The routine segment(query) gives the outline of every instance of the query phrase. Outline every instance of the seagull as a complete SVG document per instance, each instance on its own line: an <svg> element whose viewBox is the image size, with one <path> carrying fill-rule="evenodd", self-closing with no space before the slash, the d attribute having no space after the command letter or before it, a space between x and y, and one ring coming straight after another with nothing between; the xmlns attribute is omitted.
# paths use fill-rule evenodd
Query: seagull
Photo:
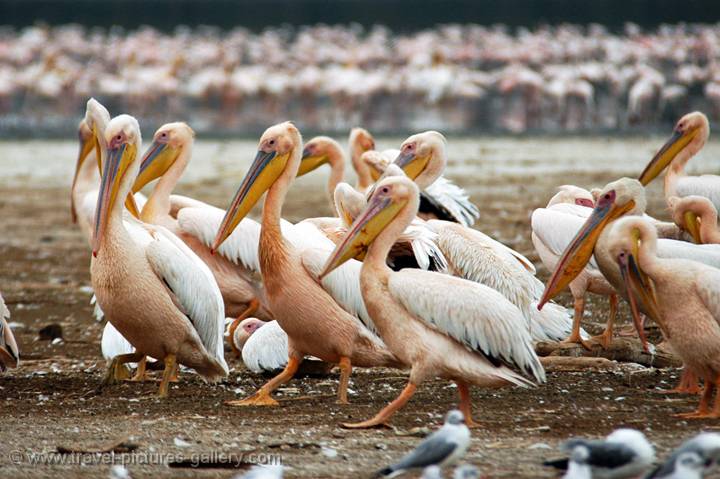
<svg viewBox="0 0 720 479"><path fill-rule="evenodd" d="M567 471L563 477L563 479L592 479L592 473L590 465L588 463L590 456L590 450L584 445L578 445L572 449L568 463Z"/></svg>
<svg viewBox="0 0 720 479"><path fill-rule="evenodd" d="M422 475L419 479L442 479L442 471L440 467L436 465L431 465L424 468Z"/></svg>
<svg viewBox="0 0 720 479"><path fill-rule="evenodd" d="M233 479L282 479L284 467L281 465L259 465L252 468L243 475L238 475Z"/></svg>
<svg viewBox="0 0 720 479"><path fill-rule="evenodd" d="M705 462L699 453L687 451L671 457L662 467L668 470L661 475L653 475L647 477L667 479L700 479L704 477L705 467Z"/></svg>
<svg viewBox="0 0 720 479"><path fill-rule="evenodd" d="M480 470L476 466L469 464L462 464L455 469L453 473L453 479L481 479Z"/></svg>
<svg viewBox="0 0 720 479"><path fill-rule="evenodd" d="M397 463L378 471L374 477L378 478L385 477L394 477L410 469L426 468L431 465L443 466L452 464L464 456L470 443L470 430L466 425L463 413L458 410L451 410L447 415L444 425L438 430L426 437L416 448Z"/></svg>
<svg viewBox="0 0 720 479"><path fill-rule="evenodd" d="M692 438L685 441L672 453L665 463L660 466L647 476L649 479L656 478L661 479L692 477L702 477L702 473L695 476L690 475L686 476L682 475L682 471L693 471L693 459L687 455L692 454L699 456L705 473L707 473L720 459L720 433L709 433L705 432L697 435Z"/></svg>
<svg viewBox="0 0 720 479"><path fill-rule="evenodd" d="M590 467L593 479L616 479L636 477L650 467L655 459L655 453L653 447L641 432L631 429L618 429L602 440L571 439L562 446L565 451L571 452L580 447L587 449L588 455L586 462ZM571 472L569 467L578 463L570 459L564 458L557 460L546 461L544 465ZM575 479L585 477L581 475L566 476Z"/></svg>

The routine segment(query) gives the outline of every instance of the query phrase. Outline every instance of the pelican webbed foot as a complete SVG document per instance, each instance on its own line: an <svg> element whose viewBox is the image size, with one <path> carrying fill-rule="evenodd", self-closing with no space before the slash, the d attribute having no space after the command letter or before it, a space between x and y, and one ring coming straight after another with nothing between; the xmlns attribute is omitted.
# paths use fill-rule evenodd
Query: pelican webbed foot
<svg viewBox="0 0 720 479"><path fill-rule="evenodd" d="M384 427L388 427L388 421L394 414L396 412L404 406L414 394L417 388L415 384L409 382L399 396L379 412L377 415L370 419L359 423L342 423L341 426L347 429L365 429L383 426Z"/></svg>
<svg viewBox="0 0 720 479"><path fill-rule="evenodd" d="M147 359L146 355L138 363L134 376L127 380L137 382L148 380L148 377L146 371Z"/></svg>
<svg viewBox="0 0 720 479"><path fill-rule="evenodd" d="M700 394L703 390L700 384L700 381L698 376L687 368L684 368L678 385L674 388L666 390L656 390L655 392L659 394L690 394L695 395Z"/></svg>
<svg viewBox="0 0 720 479"><path fill-rule="evenodd" d="M115 356L112 360L108 369L104 380L102 384L107 385L115 384L129 377L125 364L131 362L138 362L146 356L140 353L129 353Z"/></svg>
<svg viewBox="0 0 720 479"><path fill-rule="evenodd" d="M278 387L291 379L297 371L301 362L302 358L295 355L290 355L285 369L278 375L272 379L258 390L255 394L243 400L226 401L225 405L242 407L249 406L277 406L280 404L271 397L271 393Z"/></svg>

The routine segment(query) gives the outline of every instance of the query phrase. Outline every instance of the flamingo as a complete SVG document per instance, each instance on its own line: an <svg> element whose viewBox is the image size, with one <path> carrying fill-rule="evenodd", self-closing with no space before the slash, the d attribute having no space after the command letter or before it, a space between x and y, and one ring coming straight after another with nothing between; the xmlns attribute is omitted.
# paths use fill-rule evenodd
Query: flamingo
<svg viewBox="0 0 720 479"><path fill-rule="evenodd" d="M210 270L184 243L162 226L145 224L139 221L124 222L122 218L122 204L116 200L128 196L140 168L140 159L137 153L141 144L140 130L136 119L128 115L120 115L109 122L102 137L102 147L106 150L102 181L97 203L92 246L91 278L98 302L110 323L136 348L136 352L115 356L109 368L105 383L116 381L118 368L125 363L139 361L147 355L164 360L165 369L159 390L160 397L167 396L170 379L179 363L192 368L208 380L216 381L227 375L228 369L223 356L223 313L222 298Z"/></svg>
<svg viewBox="0 0 720 479"><path fill-rule="evenodd" d="M707 118L702 112L693 112L684 116L677 122L672 135L651 160L638 179L646 186L663 171L667 168L664 179L664 192L666 200L674 196L683 197L693 195L704 196L711 200L716 209L720 208L720 176L714 175L688 176L685 172L685 167L690 159L698 153L705 145L709 136L709 123Z"/></svg>
<svg viewBox="0 0 720 479"><path fill-rule="evenodd" d="M595 201L590 191L572 185L564 185L559 187L559 191L549 201L547 207L534 210L531 217L532 241L542 262L549 271L553 271L563 251L577 232L579 225L590 216ZM574 301L574 315L572 331L566 341L580 344L589 349L590 347L581 336L580 327L584 312L585 296L588 292L608 296L610 301L610 316L605 331L599 336L590 338L599 342L604 348L608 348L612 340L614 323L617 310L618 299L615 290L603 276L594 260L590 259L589 263L569 285Z"/></svg>
<svg viewBox="0 0 720 479"><path fill-rule="evenodd" d="M632 217L619 220L613 224L608 236L609 254L619 267L626 282L627 292L636 324L639 324L638 304L651 305L658 313L659 324L673 349L683 360L686 368L704 379L705 388L696 412L679 414L681 418L720 418L720 395L716 400L712 411L709 404L720 380L720 270L693 260L659 257L657 233L651 224L641 218Z"/></svg>
<svg viewBox="0 0 720 479"><path fill-rule="evenodd" d="M339 402L347 404L347 389L353 365L364 367L381 366L400 366L399 362L383 343L358 317L365 317L362 298L355 298L356 308L348 308L354 286L359 290L359 262L320 284L314 279L334 245L315 228L304 225L287 225L281 221L281 211L287 193L302 161L302 139L300 133L292 123L286 122L269 127L261 137L256 158L231 203L213 242L212 249L217 250L263 194L268 191L263 208L258 252L261 272L268 301L277 321L288 336L288 362L284 370L247 399L228 403L235 406L261 405L266 406L279 404L271 396L272 391L293 377L303 357L314 356L329 363L338 364L342 373L337 393Z"/></svg>
<svg viewBox="0 0 720 479"><path fill-rule="evenodd" d="M16 368L19 363L19 353L18 346L8 322L10 318L10 312L6 306L1 293L0 296L0 372L4 372L9 368Z"/></svg>
<svg viewBox="0 0 720 479"><path fill-rule="evenodd" d="M539 383L545 380L544 370L533 349L525 319L519 309L493 289L473 282L432 272L410 269L394 272L386 264L386 257L400 233L406 229L417 215L419 202L419 189L412 180L403 176L392 176L382 180L376 185L366 208L355 221L343 242L338 245L319 275L320 280L361 250L367 251L360 275L363 297L376 327L391 351L406 365L411 368L409 383L398 397L370 420L344 426L352 428L366 428L383 424L412 397L418 386L427 379L439 377L457 382L461 400L460 408L468 424L473 425L469 384L498 388L507 385L529 386L534 384L517 371L526 372Z"/></svg>

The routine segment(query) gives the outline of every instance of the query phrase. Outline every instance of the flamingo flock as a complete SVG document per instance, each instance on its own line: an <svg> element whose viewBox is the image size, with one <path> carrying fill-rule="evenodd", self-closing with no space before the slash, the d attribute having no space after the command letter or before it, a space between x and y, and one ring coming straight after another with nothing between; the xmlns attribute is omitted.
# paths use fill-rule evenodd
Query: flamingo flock
<svg viewBox="0 0 720 479"><path fill-rule="evenodd" d="M357 26L271 27L257 34L241 28L226 31L205 27L164 33L146 26L134 31L86 29L77 25L0 30L0 131L32 126L50 130L67 129L84 98L95 95L113 111L133 111L142 121L160 125L164 118L182 118L191 113L196 131L258 131L285 118L298 118L302 130L333 132L346 131L359 124L376 131L443 129L447 132L484 131L608 131L670 123L686 111L702 107L713 120L720 120L720 28L716 25L665 25L649 32L629 23L622 32L613 33L598 25L581 26L567 25L512 30L503 26L447 25L412 33L399 33L380 26L365 30Z"/></svg>

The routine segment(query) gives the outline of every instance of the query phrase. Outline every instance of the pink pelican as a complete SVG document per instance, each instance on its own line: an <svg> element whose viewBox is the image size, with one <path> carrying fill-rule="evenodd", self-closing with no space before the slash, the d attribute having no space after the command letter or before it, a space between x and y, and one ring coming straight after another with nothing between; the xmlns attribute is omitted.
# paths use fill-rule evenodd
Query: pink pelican
<svg viewBox="0 0 720 479"><path fill-rule="evenodd" d="M375 150L375 142L373 137L366 129L357 127L352 129L350 133L349 140L350 158L354 169L357 175L357 182L355 187L358 191L365 192L374 182L371 172L365 163L360 159L363 153L371 150Z"/></svg>
<svg viewBox="0 0 720 479"><path fill-rule="evenodd" d="M140 159L137 153L141 145L140 126L132 116L120 115L109 122L104 133L105 161L96 211L92 249L91 278L98 302L110 323L136 348L136 352L115 356L109 368L106 383L114 382L119 367L125 363L138 361L147 355L164 360L165 369L159 391L161 398L167 395L169 382L178 363L192 368L208 380L215 381L227 375L228 369L223 356L223 312L222 299L212 274L204 263L178 238L161 226L144 224L138 221L124 222L122 218L122 205L116 198L127 198L140 168Z"/></svg>
<svg viewBox="0 0 720 479"><path fill-rule="evenodd" d="M633 315L638 325L638 304L651 305L658 313L659 325L674 351L682 358L686 368L704 379L705 387L697 410L692 413L679 414L678 416L690 418L720 418L720 395L715 401L714 407L710 410L710 402L720 379L720 270L692 260L662 258L658 256L658 238L653 226L641 218L625 218L614 223L608 237L610 255L618 265L625 279Z"/></svg>
<svg viewBox="0 0 720 479"><path fill-rule="evenodd" d="M367 250L360 277L363 297L380 335L394 354L411 369L409 383L397 398L370 420L345 426L353 428L364 428L385 424L395 412L404 406L424 380L439 377L455 381L459 388L461 408L468 423L473 425L469 389L471 384L489 387L510 385L528 386L533 384L512 368L528 373L539 383L545 380L544 369L534 352L526 321L519 309L496 291L483 285L437 273L411 269L394 272L386 265L386 257L400 233L408 227L417 215L419 202L419 190L413 181L403 176L391 176L377 183L366 208L355 221L344 241L337 247L320 274L321 279L362 250Z"/></svg>
<svg viewBox="0 0 720 479"><path fill-rule="evenodd" d="M332 201L336 186L344 179L345 158L342 148L338 142L327 136L319 136L313 138L304 145L302 160L297 175L299 177L311 172L324 164L329 164L331 172L328 179L327 190L330 200Z"/></svg>
<svg viewBox="0 0 720 479"><path fill-rule="evenodd" d="M681 198L677 197L672 197L668 198L668 204L671 210L674 222L681 228L691 234L695 242L701 244L720 244L720 232L717 225L718 215L716 208L708 198L701 196L692 195Z"/></svg>
<svg viewBox="0 0 720 479"><path fill-rule="evenodd" d="M17 344L8 322L10 318L10 313L4 302L1 294L0 297L0 372L4 372L9 368L17 368L19 361L19 352Z"/></svg>
<svg viewBox="0 0 720 479"><path fill-rule="evenodd" d="M300 133L292 123L286 122L268 128L261 137L256 158L231 203L213 242L212 249L217 250L264 193L268 192L262 211L262 225L258 248L260 267L268 301L277 321L288 336L288 362L283 372L263 386L253 396L242 401L232 401L230 405L277 405L270 392L291 379L304 356L314 356L324 361L340 365L341 375L337 396L341 403L347 403L347 387L353 365L364 367L399 365L398 361L358 317L365 317L357 309L365 309L361 298L352 293L353 285L359 290L358 270L359 263L320 284L314 279L334 245L315 228L283 223L281 213L285 198L302 160L302 139ZM356 308L348 308L348 303L355 299Z"/></svg>

